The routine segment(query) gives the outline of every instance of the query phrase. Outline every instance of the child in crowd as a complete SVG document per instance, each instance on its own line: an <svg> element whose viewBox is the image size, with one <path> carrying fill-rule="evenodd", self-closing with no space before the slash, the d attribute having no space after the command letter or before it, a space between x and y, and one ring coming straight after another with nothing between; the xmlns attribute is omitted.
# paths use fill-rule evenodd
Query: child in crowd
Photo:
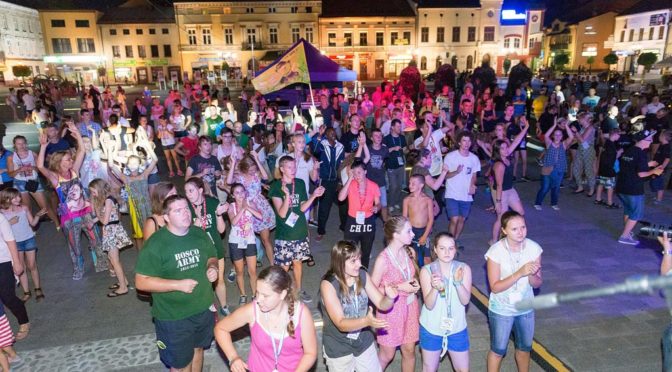
<svg viewBox="0 0 672 372"><path fill-rule="evenodd" d="M229 253L235 269L236 275L236 280L240 293L239 305L247 303L246 286L245 288L243 268L247 264L250 286L253 294L256 293L256 276L257 252L255 235L253 227L253 217L260 219L262 218L262 214L247 202L247 192L241 183L236 183L231 186L231 193L233 197L233 201L228 210L228 215L231 222L231 229L229 235Z"/></svg>
<svg viewBox="0 0 672 372"><path fill-rule="evenodd" d="M184 157L185 163L185 168L187 168L190 160L198 153L198 142L199 138L198 136L199 128L197 124L192 124L187 128L188 135L179 139L181 140L175 145L174 152Z"/></svg>
<svg viewBox="0 0 672 372"><path fill-rule="evenodd" d="M616 172L615 168L618 157L622 154L623 149L618 149L616 144L620 137L620 129L613 129L609 132L608 137L605 141L602 151L599 158L599 163L595 203L597 205L605 205L611 209L615 209L620 208L618 204L614 203L613 199L614 189L616 181ZM606 204L602 199L602 195L605 188L607 192L607 199Z"/></svg>
<svg viewBox="0 0 672 372"><path fill-rule="evenodd" d="M168 122L167 117L163 115L159 117L159 123L157 129L157 136L161 141L161 142L169 171L169 177L171 178L175 176L173 169L173 163L177 171L177 175L181 177L183 176L175 149L175 129L173 125Z"/></svg>
<svg viewBox="0 0 672 372"><path fill-rule="evenodd" d="M414 235L412 243L413 248L415 249L418 265L422 266L431 262L431 254L427 243L434 221L433 204L433 200L424 193L425 180L423 176L419 174L413 174L409 181L409 185L410 195L403 200L402 215L410 220Z"/></svg>

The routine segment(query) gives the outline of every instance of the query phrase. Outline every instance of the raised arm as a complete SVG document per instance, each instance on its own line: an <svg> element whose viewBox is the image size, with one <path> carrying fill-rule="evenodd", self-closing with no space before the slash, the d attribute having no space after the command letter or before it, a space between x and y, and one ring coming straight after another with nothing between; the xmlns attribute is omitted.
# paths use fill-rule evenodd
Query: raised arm
<svg viewBox="0 0 672 372"><path fill-rule="evenodd" d="M251 302L239 308L230 315L221 319L216 325L214 331L215 338L218 344L228 359L231 370L239 371L243 371L248 369L247 363L240 357L235 348L232 339L231 333L236 330L252 322L254 315L254 306Z"/></svg>
<svg viewBox="0 0 672 372"><path fill-rule="evenodd" d="M57 176L51 171L47 168L45 166L46 149L48 144L48 140L46 134L47 133L42 133L39 138L40 144L40 149L37 160L37 167L40 172L54 185L57 181Z"/></svg>
<svg viewBox="0 0 672 372"><path fill-rule="evenodd" d="M526 136L529 129L529 121L528 123L524 116L521 116L520 119L524 124L524 126L521 131L514 139L512 142L508 147L508 154L511 154L525 137Z"/></svg>

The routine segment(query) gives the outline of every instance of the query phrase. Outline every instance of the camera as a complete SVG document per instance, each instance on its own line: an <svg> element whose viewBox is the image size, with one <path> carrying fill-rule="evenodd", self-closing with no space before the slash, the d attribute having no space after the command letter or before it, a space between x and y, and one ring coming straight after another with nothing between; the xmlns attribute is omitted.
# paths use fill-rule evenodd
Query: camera
<svg viewBox="0 0 672 372"><path fill-rule="evenodd" d="M655 238L664 235L662 234L667 231L668 237L672 237L672 225L655 224L648 222L640 222L642 226L639 231L639 235L643 237Z"/></svg>

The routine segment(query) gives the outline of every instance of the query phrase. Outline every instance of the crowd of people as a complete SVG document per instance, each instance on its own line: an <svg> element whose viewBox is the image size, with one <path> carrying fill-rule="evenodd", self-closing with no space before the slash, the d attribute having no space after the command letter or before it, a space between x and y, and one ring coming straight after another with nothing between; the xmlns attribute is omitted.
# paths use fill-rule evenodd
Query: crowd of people
<svg viewBox="0 0 672 372"><path fill-rule="evenodd" d="M489 371L498 371L513 332L518 370L528 370L534 329L534 311L516 309L515 303L533 297L533 289L542 286L541 246L527 237L525 203L540 211L549 191L552 209L559 211L559 189L568 183L606 209L624 209L624 226L617 242L636 245L633 229L644 214L645 185L648 181L658 203L663 203L672 134L669 111L654 93L648 97L634 93L624 105L615 97L598 97L596 86L569 76L534 93L527 81L507 96L501 87L478 84L465 77L457 91L449 84L411 97L399 84L387 83L354 96L339 88L310 91L317 105L305 111L285 111L259 94L241 96L241 104L234 105L229 96L198 82L170 91L162 103L147 87L129 108L124 88L84 89L78 116L64 114L58 89L10 95L7 102L23 102L26 123L38 126L40 151L32 153L24 136L13 137L14 153L3 149L0 164L4 184L0 193L0 299L20 321L16 339L27 337L29 324L24 302L45 298L39 279L34 228L42 216L50 219L65 236L73 266L72 280L81 280L86 272L84 252L88 244L96 273L106 271L114 278L106 297L115 298L129 294L135 285L139 295L150 297L161 362L176 370L201 370L204 351L215 337L233 371L310 370L319 353L312 313L305 305L314 301L303 285L304 266L315 266L312 247L338 226L344 237L332 246L329 266L317 294L324 321L322 348L329 371L384 371L400 349L403 372L415 370L418 342L424 371L436 371L446 352L455 371L469 370L469 338L465 307L471 299L471 267L456 258L479 184L484 184L493 215L485 259L490 290L489 319L491 343L487 359ZM537 159L541 181L535 200L523 201L515 189L515 181L530 182L527 150L534 141L544 147ZM237 353L230 333L248 324L251 340L247 361ZM132 245L139 250L134 280L129 279L118 255ZM382 225L385 249L374 255L377 225ZM239 299L234 312L227 302L227 290L238 290ZM15 352L2 348L0 364L17 360ZM23 297L14 294L14 275L18 275ZM334 204L338 212L338 223L328 224ZM0 317L0 347L12 345L2 340L4 316ZM440 213L446 213L447 227L435 222ZM123 221L122 214L129 214L130 226Z"/></svg>

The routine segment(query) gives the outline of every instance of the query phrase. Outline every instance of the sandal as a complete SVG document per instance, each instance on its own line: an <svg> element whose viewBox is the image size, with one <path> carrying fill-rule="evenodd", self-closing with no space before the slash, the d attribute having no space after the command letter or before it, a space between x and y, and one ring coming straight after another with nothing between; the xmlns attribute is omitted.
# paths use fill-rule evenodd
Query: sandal
<svg viewBox="0 0 672 372"><path fill-rule="evenodd" d="M21 326L15 337L17 339L15 340L20 340L24 339L28 336L29 330L29 325L27 324ZM25 329L24 327L25 325Z"/></svg>
<svg viewBox="0 0 672 372"><path fill-rule="evenodd" d="M117 283L110 285L108 288L108 289L113 290L119 289L120 287L119 283Z"/></svg>
<svg viewBox="0 0 672 372"><path fill-rule="evenodd" d="M35 288L36 300L38 302L39 302L46 297L45 296L41 288Z"/></svg>
<svg viewBox="0 0 672 372"><path fill-rule="evenodd" d="M309 267L312 267L316 264L314 259L312 255L309 255L306 261L306 265Z"/></svg>
<svg viewBox="0 0 672 372"><path fill-rule="evenodd" d="M110 292L107 295L108 298L114 298L119 297L125 295L129 293L129 291L128 291L121 293L114 291Z"/></svg>
<svg viewBox="0 0 672 372"><path fill-rule="evenodd" d="M22 296L21 301L25 303L26 302L32 297L32 294L30 290L28 291L24 291L24 295Z"/></svg>

